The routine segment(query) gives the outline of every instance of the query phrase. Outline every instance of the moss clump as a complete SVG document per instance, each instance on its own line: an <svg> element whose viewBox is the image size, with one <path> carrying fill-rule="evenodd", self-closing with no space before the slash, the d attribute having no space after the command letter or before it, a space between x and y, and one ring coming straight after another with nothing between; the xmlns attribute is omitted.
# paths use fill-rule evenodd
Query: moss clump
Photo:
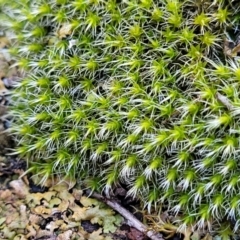
<svg viewBox="0 0 240 240"><path fill-rule="evenodd" d="M88 178L92 187L109 189L120 181L129 186L129 194L141 197L149 210L160 203L165 202L174 213L184 210L183 224L196 224L200 226L213 218L220 221L225 218L235 219L237 228L240 219L239 192L240 169L239 144L240 67L238 58L230 59L224 55L223 44L226 32L234 32L234 28L238 25L237 14L239 3L222 0L211 1L171 0L158 1L144 0L119 1L115 0L33 1L26 0L21 8L10 9L6 4L4 9L10 16L8 23L15 32L18 40L14 50L19 57L19 65L30 73L16 88L14 112L16 117L12 130L16 133L19 144L17 151L29 161L30 169L46 178L52 174L73 176L81 180ZM9 12L14 13L14 19Z"/></svg>

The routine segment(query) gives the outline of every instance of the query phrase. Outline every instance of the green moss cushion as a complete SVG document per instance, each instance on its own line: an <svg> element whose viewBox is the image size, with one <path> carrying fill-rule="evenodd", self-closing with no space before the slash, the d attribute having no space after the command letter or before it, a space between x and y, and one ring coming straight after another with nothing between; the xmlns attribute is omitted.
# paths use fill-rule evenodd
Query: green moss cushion
<svg viewBox="0 0 240 240"><path fill-rule="evenodd" d="M16 31L18 44L11 50L19 56L19 65L28 73L16 89L14 110L15 122L11 130L16 134L19 145L17 152L28 160L32 171L43 177L43 181L52 174L72 176L80 180L88 179L88 184L93 188L101 187L108 191L120 181L129 186L129 195L140 197L150 212L152 207L159 208L162 202L177 214L182 212L182 223L202 225L213 218L220 220L224 218L239 219L240 203L239 185L240 175L240 140L239 109L240 67L237 55L237 43L226 38L226 31L231 30L234 35L233 27L237 26L236 15L240 5L222 0L211 1L145 0L88 0L55 0L47 1L39 0L22 3L24 7L15 7L12 18L7 4L9 26Z"/></svg>

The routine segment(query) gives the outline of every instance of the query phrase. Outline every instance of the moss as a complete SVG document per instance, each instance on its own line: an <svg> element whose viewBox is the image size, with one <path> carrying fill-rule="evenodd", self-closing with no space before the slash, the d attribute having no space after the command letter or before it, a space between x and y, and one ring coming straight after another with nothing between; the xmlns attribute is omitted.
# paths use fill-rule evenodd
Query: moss
<svg viewBox="0 0 240 240"><path fill-rule="evenodd" d="M118 182L123 182L129 186L128 194L141 197L150 212L153 206L158 208L160 203L167 201L168 207L176 213L185 212L182 222L188 224L190 220L200 226L213 218L219 221L226 218L240 219L238 201L240 164L239 149L239 72L240 67L238 57L230 58L224 55L223 45L226 32L231 32L240 23L236 16L240 6L225 0L207 1L182 1L176 0L154 1L117 1L113 0L79 1L38 1L23 1L23 8L5 6L5 12L9 16L7 23L19 38L14 51L18 56L20 65L29 71L27 78L21 82L16 90L14 111L18 114L12 129L19 143L19 148L15 151L28 159L32 170L43 175L43 180L52 174L71 174L80 180L89 179L102 179L97 185L108 190ZM221 94L232 105L231 109L223 101L218 99L217 94ZM24 103L27 108L26 112L19 111ZM27 124L34 132L24 130ZM15 14L13 19L9 9Z"/></svg>

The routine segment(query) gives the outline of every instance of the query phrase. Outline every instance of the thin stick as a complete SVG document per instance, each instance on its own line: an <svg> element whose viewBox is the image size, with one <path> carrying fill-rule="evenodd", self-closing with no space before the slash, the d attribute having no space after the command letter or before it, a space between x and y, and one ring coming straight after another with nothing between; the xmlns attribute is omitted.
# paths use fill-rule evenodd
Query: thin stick
<svg viewBox="0 0 240 240"><path fill-rule="evenodd" d="M120 204L113 200L106 198L101 195L91 191L92 190L86 190L86 194L97 199L102 201L105 203L120 214L127 220L127 224L135 228L139 231L143 233L153 240L164 240L161 234L154 231L149 231L147 227L141 222L131 213L120 205Z"/></svg>

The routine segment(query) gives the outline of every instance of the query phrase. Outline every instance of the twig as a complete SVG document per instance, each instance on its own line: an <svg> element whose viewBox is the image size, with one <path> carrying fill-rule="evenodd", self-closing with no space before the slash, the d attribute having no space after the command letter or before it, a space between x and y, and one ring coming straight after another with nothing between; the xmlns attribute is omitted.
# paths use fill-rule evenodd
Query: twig
<svg viewBox="0 0 240 240"><path fill-rule="evenodd" d="M147 235L150 239L155 240L164 240L161 234L154 231L148 230L147 226L146 226L141 222L131 213L114 200L109 200L111 199L106 198L99 194L91 191L92 190L86 190L87 195L91 195L90 196L102 201L105 203L120 214L128 221L127 224L135 228L139 231Z"/></svg>

